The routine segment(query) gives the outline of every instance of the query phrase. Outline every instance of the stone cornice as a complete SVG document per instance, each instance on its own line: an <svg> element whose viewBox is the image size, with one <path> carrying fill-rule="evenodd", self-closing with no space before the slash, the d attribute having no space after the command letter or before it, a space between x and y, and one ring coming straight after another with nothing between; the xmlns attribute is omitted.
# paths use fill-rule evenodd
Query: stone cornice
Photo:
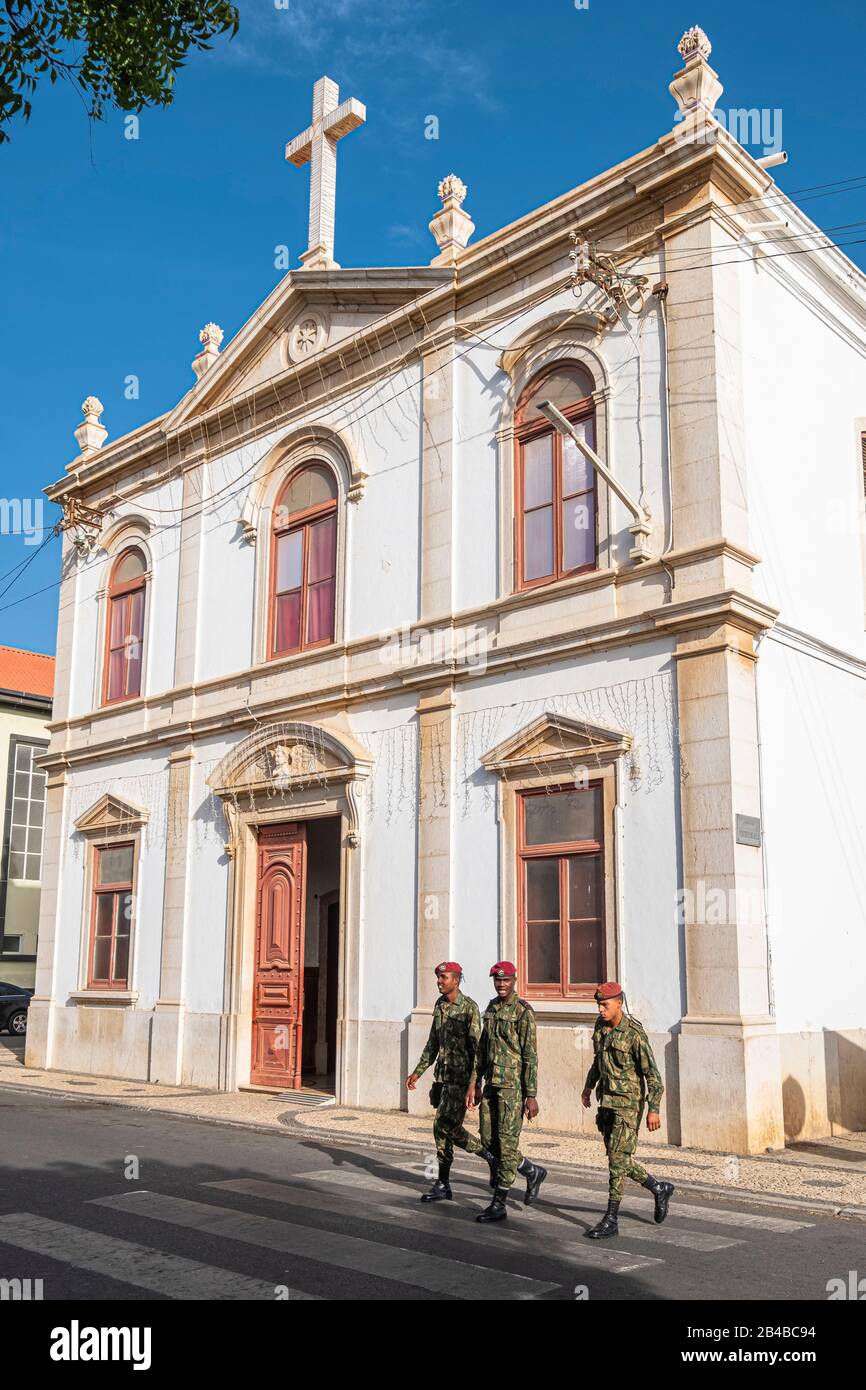
<svg viewBox="0 0 866 1390"><path fill-rule="evenodd" d="M282 691L248 704L239 692L236 708L227 714L224 700L213 714L184 708L210 691L223 692L241 686L247 699L254 691L257 678L277 676L289 663L274 663L202 685L175 690L124 705L125 712L137 710L150 717L149 726L126 734L111 731L117 706L48 726L52 735L64 732L87 741L50 751L39 761L52 770L152 749L155 743L164 747L227 734L275 718L323 718L356 705L373 703L410 690L438 701L443 688L478 679L476 666L445 658L420 661L407 671L397 667L377 679L346 680L346 662L352 652L381 648L381 641L368 639L299 658L310 668L310 684L303 694L292 697ZM632 616L604 619L583 629L518 640L485 653L485 676L578 658L584 655L642 643L727 624L751 636L772 626L776 610L735 589L718 594L662 606ZM334 662L336 657L341 663L341 677L315 686L313 666ZM163 722L153 723L161 707L166 711ZM99 725L108 726L105 738L99 738ZM607 584L621 582L621 576L609 576ZM643 580L648 566L633 574ZM429 632L430 623L414 625ZM552 598L562 598L561 587Z"/></svg>
<svg viewBox="0 0 866 1390"><path fill-rule="evenodd" d="M69 477L45 490L54 499L76 490L90 489L118 471L147 465L155 454L163 462L174 439L177 457L184 427L190 437L214 430L213 446L226 453L225 434L233 415L252 402L255 414L266 397L290 387L302 399L307 383L318 383L334 368L356 364L362 370L351 378L352 390L393 367L390 346L399 348L393 337L423 329L439 304L472 302L487 282L514 281L528 274L532 264L563 240L578 221L596 237L615 226L628 226L690 183L695 186L710 178L740 197L756 197L773 183L767 174L730 138L708 146L679 142L671 135L459 253L457 278L450 268L421 267L399 270L293 271L251 316L213 367L166 416L104 447L97 459L76 463ZM249 357L263 332L273 332L273 322L282 321L293 298L330 297L344 292L382 297L419 290L423 292L300 366L279 374L221 405L208 405L208 399ZM277 427L289 405L264 423ZM390 341L388 360L381 360L382 342ZM336 382L328 390L338 399L341 387ZM370 368L370 358L378 353L381 361Z"/></svg>
<svg viewBox="0 0 866 1390"><path fill-rule="evenodd" d="M450 336L436 324L442 314L459 314L481 296L528 276L535 267L550 266L550 296L558 291L556 265L550 264L560 246L565 260L567 234L578 223L595 238L625 233L628 254L650 253L678 230L710 216L736 237L750 225L735 205L746 201L750 217L762 215L761 197L773 188L774 215L782 213L808 229L814 226L774 185L772 177L721 127L711 143L683 141L674 133L458 253L456 267L419 267L290 272L251 316L210 371L167 414L104 446L96 457L74 461L67 476L44 490L53 501L75 493L82 497L135 476L130 496L158 485L211 453L223 454L339 402L341 398L386 375ZM264 333L274 333L294 303L345 298L355 302L396 307L300 366L296 364L220 404L209 403L224 383L253 360ZM803 259L805 270L866 325L866 281L842 252L829 248ZM663 218L662 205L703 184L711 185L731 201L729 207L709 197L693 208ZM765 262L782 280L795 281L769 254ZM627 233L644 219L652 224L632 236ZM516 310L512 301L499 317L511 318Z"/></svg>

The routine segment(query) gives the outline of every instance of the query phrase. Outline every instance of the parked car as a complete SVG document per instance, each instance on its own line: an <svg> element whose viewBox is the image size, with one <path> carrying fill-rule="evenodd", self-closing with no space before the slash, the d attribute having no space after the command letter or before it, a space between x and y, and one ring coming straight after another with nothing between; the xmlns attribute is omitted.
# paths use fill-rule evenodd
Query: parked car
<svg viewBox="0 0 866 1390"><path fill-rule="evenodd" d="M34 991L27 987L0 981L0 1031L7 1029L13 1036L23 1036L26 1032L29 1003Z"/></svg>

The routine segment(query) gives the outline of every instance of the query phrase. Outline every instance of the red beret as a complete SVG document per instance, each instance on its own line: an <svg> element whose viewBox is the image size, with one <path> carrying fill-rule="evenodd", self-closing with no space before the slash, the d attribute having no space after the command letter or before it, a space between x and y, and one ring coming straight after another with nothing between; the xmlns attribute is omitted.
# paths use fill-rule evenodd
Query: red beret
<svg viewBox="0 0 866 1390"><path fill-rule="evenodd" d="M621 996L623 992L620 984L614 981L609 981L598 985L594 996L597 1002L613 999Z"/></svg>
<svg viewBox="0 0 866 1390"><path fill-rule="evenodd" d="M516 977L517 973L514 964L508 961L500 961L492 966L489 973L491 977L497 977L501 978L508 977Z"/></svg>
<svg viewBox="0 0 866 1390"><path fill-rule="evenodd" d="M438 974L443 973L448 973L463 974L462 967L459 963L451 961L439 963L435 968L434 973Z"/></svg>

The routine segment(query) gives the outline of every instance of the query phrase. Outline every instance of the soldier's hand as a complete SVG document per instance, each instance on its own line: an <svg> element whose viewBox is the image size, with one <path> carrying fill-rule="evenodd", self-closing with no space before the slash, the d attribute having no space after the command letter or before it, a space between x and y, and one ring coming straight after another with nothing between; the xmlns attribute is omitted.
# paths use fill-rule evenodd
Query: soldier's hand
<svg viewBox="0 0 866 1390"><path fill-rule="evenodd" d="M417 1083L418 1077L413 1072L406 1080L406 1086L408 1090L415 1090Z"/></svg>
<svg viewBox="0 0 866 1390"><path fill-rule="evenodd" d="M481 1086L470 1084L465 1097L465 1103L468 1109L474 1109L480 1104L482 1096L482 1090Z"/></svg>
<svg viewBox="0 0 866 1390"><path fill-rule="evenodd" d="M654 1112L649 1112L647 1116L647 1128L651 1131L659 1130L661 1122L659 1114Z"/></svg>
<svg viewBox="0 0 866 1390"><path fill-rule="evenodd" d="M581 1092L581 1101L584 1108L589 1108L591 1103L591 1089L587 1087Z"/></svg>
<svg viewBox="0 0 866 1390"><path fill-rule="evenodd" d="M524 1114L530 1121L538 1115L539 1111L537 1100L533 1097L527 1097L524 1106Z"/></svg>

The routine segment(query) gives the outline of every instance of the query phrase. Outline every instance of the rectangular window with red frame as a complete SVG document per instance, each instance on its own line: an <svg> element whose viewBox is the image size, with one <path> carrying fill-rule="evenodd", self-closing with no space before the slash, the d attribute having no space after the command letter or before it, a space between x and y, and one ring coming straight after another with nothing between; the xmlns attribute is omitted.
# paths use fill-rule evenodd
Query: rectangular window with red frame
<svg viewBox="0 0 866 1390"><path fill-rule="evenodd" d="M90 952L88 978L88 987L112 989L128 989L133 900L134 845L132 842L95 848Z"/></svg>
<svg viewBox="0 0 866 1390"><path fill-rule="evenodd" d="M557 787L519 793L518 840L519 912L519 973L521 988L533 999L590 999L605 970L603 792L600 783L585 788Z"/></svg>

